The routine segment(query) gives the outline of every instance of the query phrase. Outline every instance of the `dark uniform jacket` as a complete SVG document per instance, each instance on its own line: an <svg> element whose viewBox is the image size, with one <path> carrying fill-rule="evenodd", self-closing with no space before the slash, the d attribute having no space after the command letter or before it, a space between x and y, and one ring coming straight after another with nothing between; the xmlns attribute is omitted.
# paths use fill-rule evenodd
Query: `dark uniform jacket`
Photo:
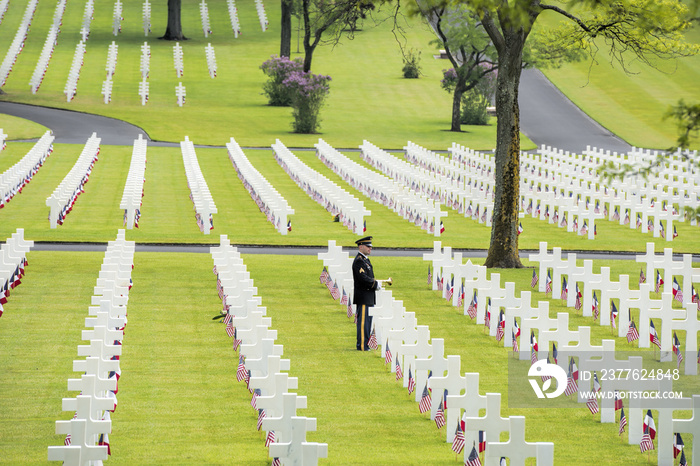
<svg viewBox="0 0 700 466"><path fill-rule="evenodd" d="M352 268L354 281L354 304L359 305L375 306L376 301L375 291L378 284L374 277L373 269L369 259L360 253L358 253L353 262Z"/></svg>

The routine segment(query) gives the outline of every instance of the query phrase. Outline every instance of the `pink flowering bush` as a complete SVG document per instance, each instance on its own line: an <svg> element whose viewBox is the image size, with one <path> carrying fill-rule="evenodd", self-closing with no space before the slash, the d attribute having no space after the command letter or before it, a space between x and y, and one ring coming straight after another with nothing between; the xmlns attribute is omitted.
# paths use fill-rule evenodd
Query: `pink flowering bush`
<svg viewBox="0 0 700 466"><path fill-rule="evenodd" d="M299 133L316 133L320 123L319 112L330 89L329 84L331 80L331 76L317 75L310 72L296 71L292 71L281 84L291 97L291 104L294 118L293 127L294 132Z"/></svg>
<svg viewBox="0 0 700 466"><path fill-rule="evenodd" d="M288 88L283 85L284 80L293 72L301 72L303 68L303 64L300 58L291 60L287 57L278 57L273 54L270 59L264 62L260 67L264 74L269 77L268 81L263 84L263 92L268 98L269 105L276 106L289 106L291 103L291 96Z"/></svg>

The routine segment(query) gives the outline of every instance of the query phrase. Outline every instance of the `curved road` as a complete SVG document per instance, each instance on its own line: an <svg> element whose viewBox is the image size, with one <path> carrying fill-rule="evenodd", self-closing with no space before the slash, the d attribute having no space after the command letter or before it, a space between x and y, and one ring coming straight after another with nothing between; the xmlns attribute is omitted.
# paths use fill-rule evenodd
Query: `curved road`
<svg viewBox="0 0 700 466"><path fill-rule="evenodd" d="M589 146L620 152L628 151L630 146L586 115L558 90L538 69L523 70L519 94L522 132L538 145L546 145L579 153ZM30 120L49 128L53 131L56 143L84 144L94 131L102 138L101 143L107 145L131 145L140 133L149 141L149 145L164 146L178 146L178 143L155 142L140 128L120 120L68 110L43 107L0 101L0 112Z"/></svg>

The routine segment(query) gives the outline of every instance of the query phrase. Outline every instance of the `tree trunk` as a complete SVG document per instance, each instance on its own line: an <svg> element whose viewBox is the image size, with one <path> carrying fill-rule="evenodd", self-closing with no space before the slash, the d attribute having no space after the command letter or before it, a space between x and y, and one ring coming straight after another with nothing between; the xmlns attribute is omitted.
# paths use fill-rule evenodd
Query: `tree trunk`
<svg viewBox="0 0 700 466"><path fill-rule="evenodd" d="M181 23L181 0L168 0L168 19L166 31L164 35L159 39L168 40L187 40L187 38L183 35Z"/></svg>
<svg viewBox="0 0 700 466"><path fill-rule="evenodd" d="M508 30L504 28L503 34L504 46L499 52L498 60L499 64L496 95L497 127L497 140L495 156L495 178L496 182L490 247L485 264L487 267L508 268L523 268L519 258L517 229L519 208L519 155L520 149L518 91L522 66L522 52L527 34L520 30Z"/></svg>
<svg viewBox="0 0 700 466"><path fill-rule="evenodd" d="M308 45L305 40L304 48L305 52L305 54L303 64L303 71L305 72L309 72L311 67L312 60L314 51L315 51L315 46L313 45Z"/></svg>
<svg viewBox="0 0 700 466"><path fill-rule="evenodd" d="M451 123L451 127L450 131L457 132L461 132L461 102L463 91L457 86L453 93L452 114Z"/></svg>
<svg viewBox="0 0 700 466"><path fill-rule="evenodd" d="M280 57L291 57L291 48L292 26L292 7L291 0L281 0L281 29L280 52Z"/></svg>

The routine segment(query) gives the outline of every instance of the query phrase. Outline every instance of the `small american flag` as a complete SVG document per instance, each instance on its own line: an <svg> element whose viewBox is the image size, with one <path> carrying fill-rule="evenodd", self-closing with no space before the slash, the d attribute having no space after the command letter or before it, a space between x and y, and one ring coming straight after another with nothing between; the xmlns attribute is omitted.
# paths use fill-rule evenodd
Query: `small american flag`
<svg viewBox="0 0 700 466"><path fill-rule="evenodd" d="M349 300L348 297L347 293L345 291L343 287L342 291L342 295L340 303L342 305L347 305Z"/></svg>
<svg viewBox="0 0 700 466"><path fill-rule="evenodd" d="M330 293L334 300L338 300L340 297L340 291L336 281L334 281L333 284L332 288L330 289Z"/></svg>
<svg viewBox="0 0 700 466"><path fill-rule="evenodd" d="M486 328L490 328L491 308L491 298L488 298L487 304L485 312L485 320L484 324Z"/></svg>
<svg viewBox="0 0 700 466"><path fill-rule="evenodd" d="M512 349L514 353L520 352L519 351L519 349L517 339L514 332L512 331Z"/></svg>
<svg viewBox="0 0 700 466"><path fill-rule="evenodd" d="M593 392L590 397L587 401L586 404L593 415L599 412L599 408L597 400L595 393L599 392L601 388L598 380L597 375L594 370L594 377Z"/></svg>
<svg viewBox="0 0 700 466"><path fill-rule="evenodd" d="M535 269L533 269L532 277L531 282L531 288L535 288L538 282L538 277Z"/></svg>
<svg viewBox="0 0 700 466"><path fill-rule="evenodd" d="M258 431L261 430L262 424L266 416L266 411L263 409L259 409L258 412L259 413L257 423L257 429Z"/></svg>
<svg viewBox="0 0 700 466"><path fill-rule="evenodd" d="M569 372L567 379L567 385L564 393L567 397L577 392L578 388L576 382L573 378L571 374L571 372Z"/></svg>
<svg viewBox="0 0 700 466"><path fill-rule="evenodd" d="M435 416L435 422L438 429L442 428L446 423L444 413L443 402L441 399L437 412Z"/></svg>
<svg viewBox="0 0 700 466"><path fill-rule="evenodd" d="M683 356L680 349L680 342L675 332L674 330L674 332L673 339L674 337L673 346L673 352L676 353L677 357L677 367L680 368L680 365L683 360Z"/></svg>
<svg viewBox="0 0 700 466"><path fill-rule="evenodd" d="M464 433L461 427L461 423L458 421L455 434L452 444L451 448L456 454L460 454L463 450L465 443Z"/></svg>
<svg viewBox="0 0 700 466"><path fill-rule="evenodd" d="M545 285L545 295L552 293L552 281L549 270L548 269Z"/></svg>
<svg viewBox="0 0 700 466"><path fill-rule="evenodd" d="M237 381L240 382L244 380L245 380L246 376L245 361L245 356L240 354L239 358L239 362L237 370Z"/></svg>
<svg viewBox="0 0 700 466"><path fill-rule="evenodd" d="M460 308L462 307L464 302L465 294L464 284L462 284L460 292L458 296L457 303L457 307Z"/></svg>
<svg viewBox="0 0 700 466"><path fill-rule="evenodd" d="M475 447L473 447L471 452L466 462L465 461L465 466L481 466L481 462L477 453Z"/></svg>
<svg viewBox="0 0 700 466"><path fill-rule="evenodd" d="M373 350L375 350L378 348L378 344L375 331L373 329L369 339L368 340L368 347Z"/></svg>
<svg viewBox="0 0 700 466"><path fill-rule="evenodd" d="M627 424L627 420L624 412L624 408L622 406L621 411L621 415L619 423L619 435L620 435L625 432L625 427Z"/></svg>
<svg viewBox="0 0 700 466"><path fill-rule="evenodd" d="M505 311L501 310L499 316L499 321L498 323L496 337L499 342L503 339L504 335L505 321L504 312Z"/></svg>
<svg viewBox="0 0 700 466"><path fill-rule="evenodd" d="M475 291L472 299L470 304L467 309L467 313L469 317L473 319L476 318L477 310L477 295L476 291Z"/></svg>
<svg viewBox="0 0 700 466"><path fill-rule="evenodd" d="M233 343L233 350L236 351L237 351L242 342L242 340L237 337L237 330L234 326Z"/></svg>
<svg viewBox="0 0 700 466"><path fill-rule="evenodd" d="M267 435L265 443L265 447L269 447L269 445L275 442L275 432L273 431L269 431Z"/></svg>
<svg viewBox="0 0 700 466"><path fill-rule="evenodd" d="M628 330L627 335L626 335L628 343L632 343L631 342L639 339L639 334L636 327L634 323L634 321L630 320L630 322Z"/></svg>
<svg viewBox="0 0 700 466"><path fill-rule="evenodd" d="M226 332L229 337L232 337L236 334L235 329L230 319L226 326Z"/></svg>
<svg viewBox="0 0 700 466"><path fill-rule="evenodd" d="M250 403L253 408L253 409L257 409L256 403L257 397L261 395L261 390L259 389L255 389L252 396L251 401Z"/></svg>
<svg viewBox="0 0 700 466"><path fill-rule="evenodd" d="M426 384L423 391L421 399L419 403L419 411L421 414L426 412L431 409L431 399L429 391L426 382Z"/></svg>
<svg viewBox="0 0 700 466"><path fill-rule="evenodd" d="M388 340L387 341L385 347L385 364L389 364L391 361L392 357L391 350L390 351Z"/></svg>
<svg viewBox="0 0 700 466"><path fill-rule="evenodd" d="M328 276L328 272L326 266L324 266L319 278L320 283L322 284L326 283Z"/></svg>
<svg viewBox="0 0 700 466"><path fill-rule="evenodd" d="M409 366L408 381L408 394L412 394L415 389L415 380L413 377L412 372L410 367Z"/></svg>
<svg viewBox="0 0 700 466"><path fill-rule="evenodd" d="M562 300L566 300L568 297L568 284L566 278L567 277L563 277L562 283L562 287L561 296L560 296Z"/></svg>
<svg viewBox="0 0 700 466"><path fill-rule="evenodd" d="M347 316L348 318L352 318L354 314L352 305L349 299L348 298L347 309Z"/></svg>
<svg viewBox="0 0 700 466"><path fill-rule="evenodd" d="M640 444L640 452L643 453L650 450L654 450L654 445L649 433L648 425L644 431Z"/></svg>
<svg viewBox="0 0 700 466"><path fill-rule="evenodd" d="M428 273L427 284L431 285L432 283L432 274L430 265L429 264Z"/></svg>
<svg viewBox="0 0 700 466"><path fill-rule="evenodd" d="M396 372L396 379L397 381L403 378L403 373L401 367L399 363L399 358L397 357L395 366Z"/></svg>
<svg viewBox="0 0 700 466"><path fill-rule="evenodd" d="M451 282L448 282L447 286L448 286L446 294L446 299L447 301L451 301L453 296L454 288L454 277L452 277Z"/></svg>
<svg viewBox="0 0 700 466"><path fill-rule="evenodd" d="M645 283L646 281L646 277L643 269L641 270L640 271L639 284Z"/></svg>

